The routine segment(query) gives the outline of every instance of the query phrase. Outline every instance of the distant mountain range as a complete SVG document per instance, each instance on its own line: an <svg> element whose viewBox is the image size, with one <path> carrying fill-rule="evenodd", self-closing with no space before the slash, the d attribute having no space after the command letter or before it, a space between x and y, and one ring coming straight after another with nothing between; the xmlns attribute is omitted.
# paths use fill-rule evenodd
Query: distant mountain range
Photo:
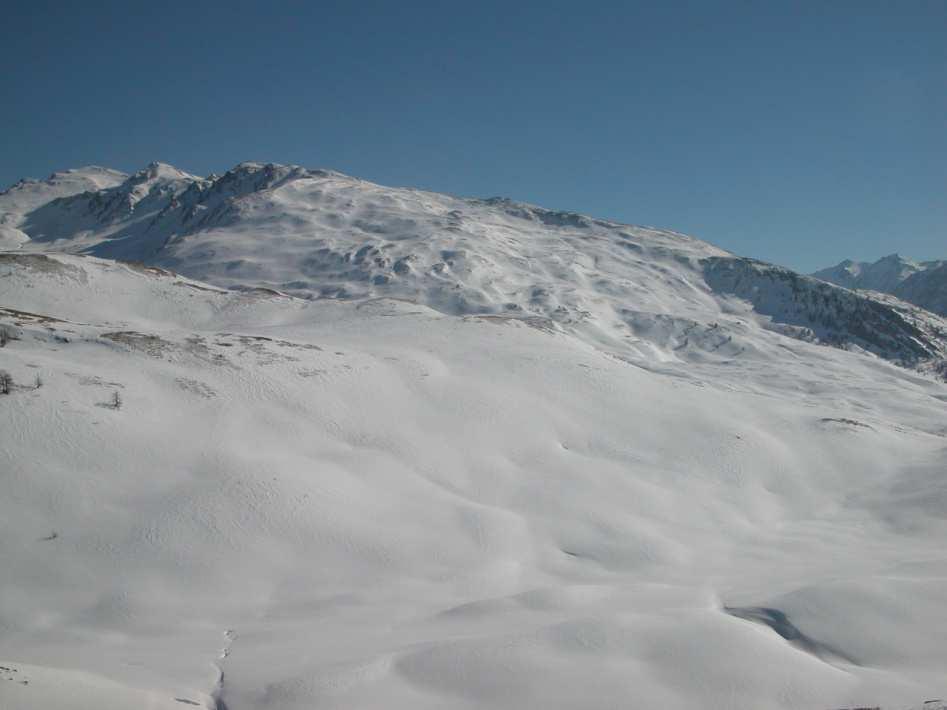
<svg viewBox="0 0 947 710"><path fill-rule="evenodd" d="M813 273L814 277L846 288L877 291L889 294L943 316L947 315L947 259L917 262L894 253L873 262L859 262L845 260L836 265Z"/></svg>

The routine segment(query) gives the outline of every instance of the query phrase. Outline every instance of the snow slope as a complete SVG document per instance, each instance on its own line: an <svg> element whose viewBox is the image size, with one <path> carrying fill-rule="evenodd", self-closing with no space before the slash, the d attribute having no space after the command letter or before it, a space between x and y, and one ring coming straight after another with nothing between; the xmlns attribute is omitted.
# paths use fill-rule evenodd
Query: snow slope
<svg viewBox="0 0 947 710"><path fill-rule="evenodd" d="M947 316L947 261L941 260L937 261L917 262L893 253L873 263L844 261L837 265L814 273L813 277L852 289L865 289L892 294L901 299L943 316Z"/></svg>
<svg viewBox="0 0 947 710"><path fill-rule="evenodd" d="M911 276L903 281L893 293L904 301L916 304L930 311L947 317L947 261L943 261Z"/></svg>
<svg viewBox="0 0 947 710"><path fill-rule="evenodd" d="M706 259L708 247L685 240L656 265L642 302L701 316L712 306L729 319L743 349L716 343L711 325L676 331L685 317L633 316L634 338L625 355L554 318L455 315L397 298L377 298L368 279L365 298L308 300L258 289L224 290L155 269L80 256L15 252L0 255L0 321L17 337L0 350L0 368L10 371L17 386L0 400L0 569L0 707L280 709L339 708L754 708L916 707L947 692L947 478L947 386L875 357L787 337L755 317L727 263L708 269L730 296L681 285L669 268L680 248ZM556 268L592 281L593 266L564 262ZM452 268L492 259L472 250ZM556 296L567 309L579 307L564 285ZM557 276L527 262L539 281Z"/></svg>
<svg viewBox="0 0 947 710"><path fill-rule="evenodd" d="M119 184L43 202L38 197L27 208L0 195L0 210L27 238L17 243L22 251L54 249L153 264L227 288L265 287L301 297L357 300L380 297L403 298L451 315L486 314L536 319L649 368L666 361L702 362L754 358L783 340L747 337L761 328L807 340L874 353L883 358L932 372L942 368L947 351L947 322L871 294L854 294L774 266L742 259L696 239L663 230L631 226L499 199L474 200L415 190L383 187L327 170L244 162L221 176L198 178L157 162Z"/></svg>
<svg viewBox="0 0 947 710"><path fill-rule="evenodd" d="M18 228L25 216L53 201L83 193L90 193L114 187L122 183L127 177L124 173L96 166L54 173L43 181L28 179L22 180L0 194L0 249L9 249L16 248L29 240L29 236Z"/></svg>

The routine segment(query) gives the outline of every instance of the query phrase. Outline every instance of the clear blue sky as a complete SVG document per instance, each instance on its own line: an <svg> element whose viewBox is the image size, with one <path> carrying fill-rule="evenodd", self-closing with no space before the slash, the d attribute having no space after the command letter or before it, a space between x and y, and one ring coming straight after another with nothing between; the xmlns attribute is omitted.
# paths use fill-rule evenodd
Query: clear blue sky
<svg viewBox="0 0 947 710"><path fill-rule="evenodd" d="M220 172L245 159L333 168L384 184L414 186L469 196L496 195L689 233L737 252L808 270L849 257L872 259L894 251L921 258L947 257L947 2L653 2L315 2L46 2L5 0L0 21L0 184L92 162L131 171L157 159L199 174Z"/></svg>

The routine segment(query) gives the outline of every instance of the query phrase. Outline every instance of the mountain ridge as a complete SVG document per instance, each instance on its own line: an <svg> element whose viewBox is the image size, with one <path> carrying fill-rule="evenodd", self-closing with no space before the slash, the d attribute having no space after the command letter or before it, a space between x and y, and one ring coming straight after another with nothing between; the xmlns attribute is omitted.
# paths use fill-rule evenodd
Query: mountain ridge
<svg viewBox="0 0 947 710"><path fill-rule="evenodd" d="M813 277L850 289L871 290L890 294L942 316L947 316L947 260L916 261L894 253L883 257L874 262L858 262L846 259L834 266L814 272Z"/></svg>
<svg viewBox="0 0 947 710"><path fill-rule="evenodd" d="M93 167L55 175L44 183L24 183L0 195L0 222L17 232L12 249L61 251L146 263L227 288L266 288L306 298L361 299L392 297L414 301L448 314L539 318L647 366L666 360L722 361L734 357L751 357L756 346L745 339L745 321L782 335L868 352L906 366L937 372L947 354L947 323L898 302L836 288L777 266L742 258L689 236L665 230L635 226L500 198L464 198L408 188L388 188L333 171L246 161L218 176L199 177L158 162L130 175ZM733 298L751 306L734 308Z"/></svg>

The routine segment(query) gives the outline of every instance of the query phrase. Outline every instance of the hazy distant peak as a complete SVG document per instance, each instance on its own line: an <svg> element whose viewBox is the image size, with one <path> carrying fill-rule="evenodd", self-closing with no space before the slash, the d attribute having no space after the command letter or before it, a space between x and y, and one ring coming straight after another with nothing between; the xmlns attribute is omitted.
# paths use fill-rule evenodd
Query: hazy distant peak
<svg viewBox="0 0 947 710"><path fill-rule="evenodd" d="M947 315L947 279L943 267L947 262L938 260L920 262L903 256L896 252L882 257L874 262L857 262L845 260L834 266L815 272L813 277L851 289L861 289L889 293L909 302L941 315Z"/></svg>

